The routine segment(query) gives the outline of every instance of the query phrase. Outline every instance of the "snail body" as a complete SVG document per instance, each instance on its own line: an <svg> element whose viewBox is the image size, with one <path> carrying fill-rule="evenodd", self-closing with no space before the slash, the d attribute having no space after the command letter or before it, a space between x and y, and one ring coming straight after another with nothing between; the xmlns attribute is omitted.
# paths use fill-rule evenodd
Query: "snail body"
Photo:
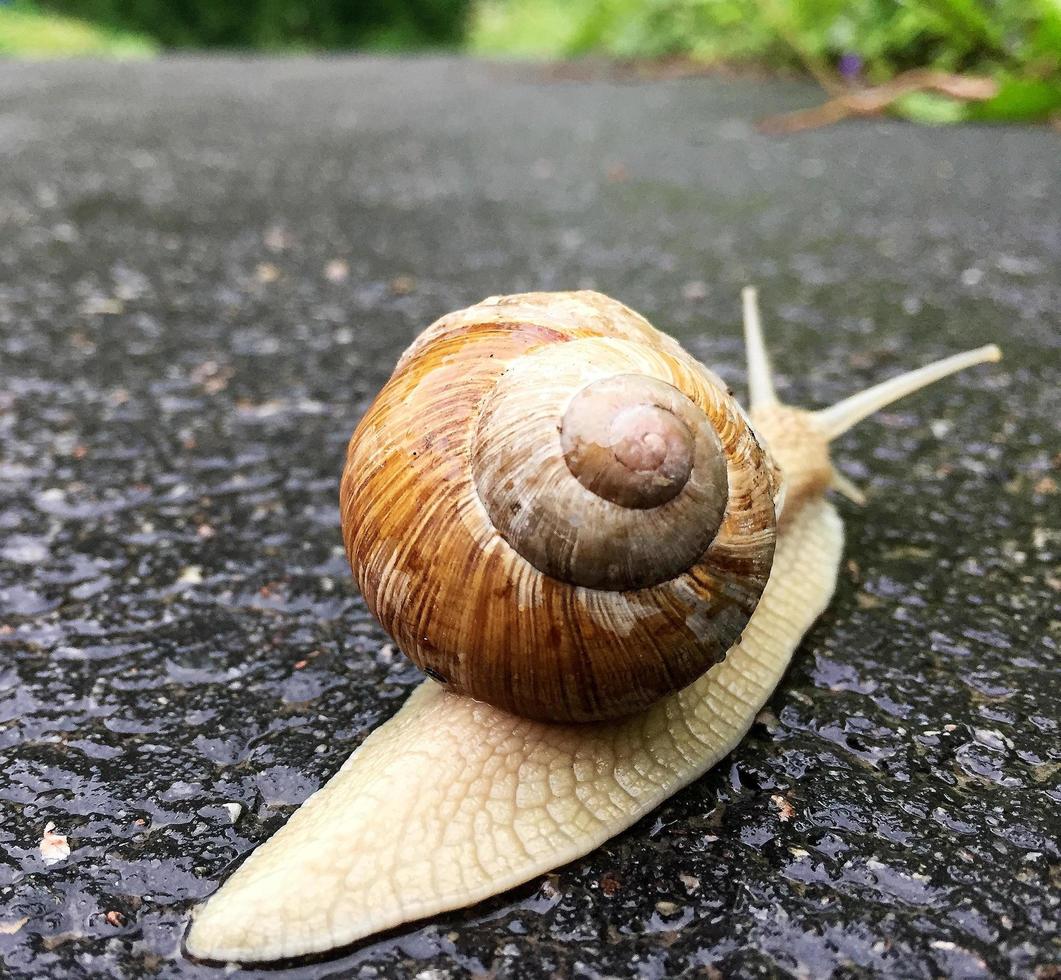
<svg viewBox="0 0 1061 980"><path fill-rule="evenodd" d="M779 681L795 649L834 591L843 538L841 520L824 495L829 488L859 494L829 463L827 442L876 409L955 370L1000 356L994 346L945 359L815 413L782 405L775 397L753 297L745 290L751 407L750 420L715 376L628 308L596 293L529 294L495 298L438 321L415 341L351 440L341 502L346 548L366 601L405 652L431 674L393 718L368 736L339 772L198 911L185 942L190 955L209 960L264 961L322 952L406 922L476 902L578 857L625 828L733 750ZM659 547L621 544L646 526ZM563 508L580 506L595 518L580 522ZM525 492L508 485L515 473Z"/></svg>

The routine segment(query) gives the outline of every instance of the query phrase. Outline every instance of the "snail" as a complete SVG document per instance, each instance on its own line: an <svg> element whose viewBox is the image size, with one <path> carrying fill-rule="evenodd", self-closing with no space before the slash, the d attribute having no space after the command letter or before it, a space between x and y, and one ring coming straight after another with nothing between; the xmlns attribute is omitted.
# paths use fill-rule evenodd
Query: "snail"
<svg viewBox="0 0 1061 980"><path fill-rule="evenodd" d="M353 434L342 480L340 506L346 549L365 601L404 652L428 675L393 718L371 733L337 773L196 912L184 944L190 956L211 961L268 961L333 950L397 925L476 903L583 855L636 821L734 749L772 692L802 637L833 596L842 547L843 525L825 495L831 488L859 501L862 495L830 462L827 444L874 411L953 372L1001 357L994 345L956 355L878 385L824 410L808 411L781 404L774 389L753 289L743 291L751 412L746 414L720 379L628 307L595 292L535 293L496 297L439 319L415 340Z"/></svg>

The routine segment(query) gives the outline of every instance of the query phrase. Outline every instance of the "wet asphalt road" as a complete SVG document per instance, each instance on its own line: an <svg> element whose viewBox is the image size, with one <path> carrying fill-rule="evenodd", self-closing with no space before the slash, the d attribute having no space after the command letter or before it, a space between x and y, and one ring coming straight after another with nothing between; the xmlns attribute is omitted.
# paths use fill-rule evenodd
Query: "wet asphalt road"
<svg viewBox="0 0 1061 980"><path fill-rule="evenodd" d="M434 317L493 293L590 286L619 297L679 338L741 391L744 371L737 324L739 287L758 283L783 396L817 407L895 371L958 349L998 340L1007 359L917 395L838 444L840 466L870 494L864 509L841 503L849 540L837 594L747 740L716 770L592 855L512 893L293 971L292 977L371 976L752 976L1058 976L1058 530L1061 142L1045 128L920 129L894 122L855 123L778 140L755 133L755 118L817 99L810 86L707 79L631 83L440 60L178 60L136 65L0 63L0 968L12 977L221 977L178 952L189 911L234 861L274 831L419 680L369 617L349 580L338 533L337 482L346 437L406 342Z"/></svg>

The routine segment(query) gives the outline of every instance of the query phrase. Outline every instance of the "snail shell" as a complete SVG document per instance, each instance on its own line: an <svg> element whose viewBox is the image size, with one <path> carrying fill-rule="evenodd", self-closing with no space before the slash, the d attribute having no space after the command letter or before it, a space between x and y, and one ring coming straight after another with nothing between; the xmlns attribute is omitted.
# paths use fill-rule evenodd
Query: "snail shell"
<svg viewBox="0 0 1061 980"><path fill-rule="evenodd" d="M768 580L775 545L778 474L745 415L721 381L671 340L623 304L594 292L499 296L437 320L408 349L351 439L341 486L342 532L354 574L370 609L414 663L449 689L529 718L559 721L587 721L628 715L683 687L721 659L743 630Z"/></svg>

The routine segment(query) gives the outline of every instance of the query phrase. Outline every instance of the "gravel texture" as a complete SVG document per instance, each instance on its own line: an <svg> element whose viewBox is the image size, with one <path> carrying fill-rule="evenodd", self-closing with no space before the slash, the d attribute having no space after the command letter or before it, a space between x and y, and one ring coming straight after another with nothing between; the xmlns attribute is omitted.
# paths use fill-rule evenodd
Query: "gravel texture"
<svg viewBox="0 0 1061 980"><path fill-rule="evenodd" d="M739 287L756 282L784 397L817 407L887 375L954 350L998 340L1007 359L923 392L838 443L839 464L870 493L864 509L841 503L849 538L837 595L744 743L714 771L596 853L512 893L293 970L291 977L636 976L1058 976L1059 686L1057 671L1060 258L1058 134L1025 128L924 128L868 121L777 139L756 134L754 119L818 99L810 86L711 79L640 81L435 59L177 60L140 64L0 64L0 760L0 972L8 976L209 978L224 974L180 955L189 912L235 861L272 833L419 680L371 619L350 581L338 533L337 482L346 438L403 347L431 319L493 293L590 286L619 297L678 337L740 390L745 376L737 323Z"/></svg>

